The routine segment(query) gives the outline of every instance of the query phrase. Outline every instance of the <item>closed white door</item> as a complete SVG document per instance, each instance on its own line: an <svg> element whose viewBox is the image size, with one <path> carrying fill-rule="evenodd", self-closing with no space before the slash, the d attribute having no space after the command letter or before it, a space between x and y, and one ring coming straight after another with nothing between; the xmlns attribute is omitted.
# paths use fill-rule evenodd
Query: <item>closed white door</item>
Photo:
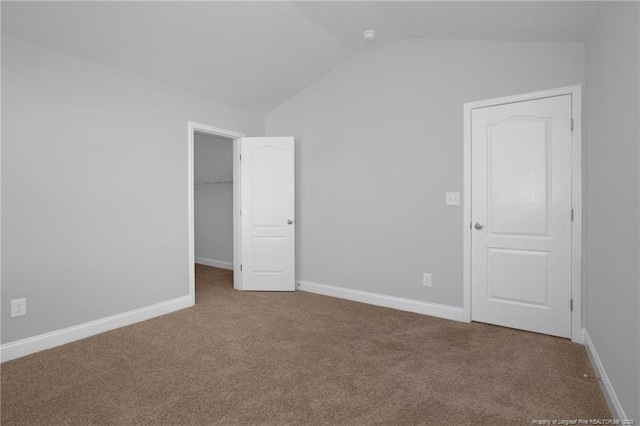
<svg viewBox="0 0 640 426"><path fill-rule="evenodd" d="M572 102L571 95L559 96L474 109L471 113L471 226L471 320L564 337L571 337L571 225L572 217L571 186Z"/></svg>
<svg viewBox="0 0 640 426"><path fill-rule="evenodd" d="M281 291L295 291L295 256L294 141L294 137L252 137L240 139L241 166L241 228L242 290Z"/></svg>

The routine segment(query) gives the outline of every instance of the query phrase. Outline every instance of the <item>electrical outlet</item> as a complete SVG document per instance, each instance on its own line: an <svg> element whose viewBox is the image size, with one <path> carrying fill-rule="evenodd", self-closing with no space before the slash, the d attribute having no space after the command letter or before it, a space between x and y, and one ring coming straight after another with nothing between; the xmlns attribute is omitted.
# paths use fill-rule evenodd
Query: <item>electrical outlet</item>
<svg viewBox="0 0 640 426"><path fill-rule="evenodd" d="M15 299L11 301L11 317L14 317L26 315L27 311L26 310L26 298L22 298L20 299Z"/></svg>
<svg viewBox="0 0 640 426"><path fill-rule="evenodd" d="M424 273L423 276L423 286L428 287L432 287L432 278L431 274Z"/></svg>

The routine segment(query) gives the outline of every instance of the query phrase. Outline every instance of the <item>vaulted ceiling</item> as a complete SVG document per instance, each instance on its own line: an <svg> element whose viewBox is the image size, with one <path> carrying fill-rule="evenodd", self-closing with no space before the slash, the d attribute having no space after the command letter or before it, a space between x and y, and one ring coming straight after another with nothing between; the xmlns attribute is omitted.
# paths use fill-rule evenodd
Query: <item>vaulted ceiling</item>
<svg viewBox="0 0 640 426"><path fill-rule="evenodd" d="M312 83L345 59L359 52L399 40L410 38L551 42L583 42L595 13L596 3L589 1L438 2L398 1L376 2L265 2L56 2L10 2L2 1L2 32L151 79L184 90L200 94L225 104L249 110L269 111ZM363 40L362 31L376 29L376 39L368 44Z"/></svg>

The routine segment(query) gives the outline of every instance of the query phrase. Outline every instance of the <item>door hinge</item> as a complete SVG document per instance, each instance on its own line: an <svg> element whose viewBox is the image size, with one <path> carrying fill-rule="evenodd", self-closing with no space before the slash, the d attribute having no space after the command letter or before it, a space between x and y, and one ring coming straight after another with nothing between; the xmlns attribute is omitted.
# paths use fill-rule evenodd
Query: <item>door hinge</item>
<svg viewBox="0 0 640 426"><path fill-rule="evenodd" d="M574 120L575 119L571 118L571 131L575 130L574 129Z"/></svg>
<svg viewBox="0 0 640 426"><path fill-rule="evenodd" d="M242 157L241 153L239 157L240 161L242 161Z"/></svg>
<svg viewBox="0 0 640 426"><path fill-rule="evenodd" d="M240 266L240 271L242 271L242 263Z"/></svg>
<svg viewBox="0 0 640 426"><path fill-rule="evenodd" d="M571 220L573 223L574 219L574 209L571 209Z"/></svg>
<svg viewBox="0 0 640 426"><path fill-rule="evenodd" d="M570 310L573 311L573 299L571 299L570 302Z"/></svg>

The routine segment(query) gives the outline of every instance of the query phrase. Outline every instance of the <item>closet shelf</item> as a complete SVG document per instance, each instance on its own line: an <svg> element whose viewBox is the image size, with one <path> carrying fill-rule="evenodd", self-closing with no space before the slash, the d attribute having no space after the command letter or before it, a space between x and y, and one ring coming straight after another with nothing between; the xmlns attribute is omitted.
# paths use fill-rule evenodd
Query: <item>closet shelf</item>
<svg viewBox="0 0 640 426"><path fill-rule="evenodd" d="M205 182L197 182L193 184L195 185L203 185L222 184L229 184L233 183L233 180L228 180L230 181L223 181Z"/></svg>

